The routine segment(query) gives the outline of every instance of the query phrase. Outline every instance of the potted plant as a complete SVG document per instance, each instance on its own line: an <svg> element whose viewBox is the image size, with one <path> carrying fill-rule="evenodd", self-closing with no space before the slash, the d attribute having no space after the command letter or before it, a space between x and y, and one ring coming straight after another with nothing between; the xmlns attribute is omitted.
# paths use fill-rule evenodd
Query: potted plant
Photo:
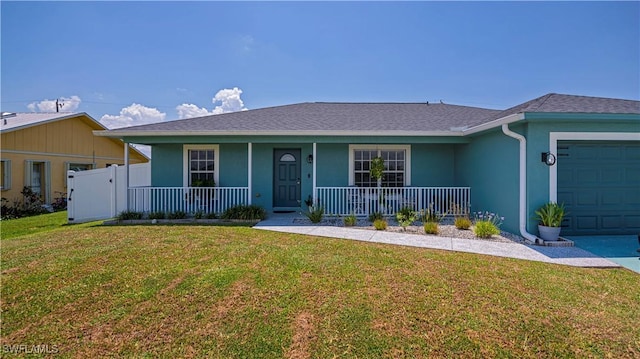
<svg viewBox="0 0 640 359"><path fill-rule="evenodd" d="M565 214L564 204L560 204L553 202L548 202L535 211L536 218L539 222L538 227L540 238L549 241L554 241L558 239L561 231L561 224Z"/></svg>

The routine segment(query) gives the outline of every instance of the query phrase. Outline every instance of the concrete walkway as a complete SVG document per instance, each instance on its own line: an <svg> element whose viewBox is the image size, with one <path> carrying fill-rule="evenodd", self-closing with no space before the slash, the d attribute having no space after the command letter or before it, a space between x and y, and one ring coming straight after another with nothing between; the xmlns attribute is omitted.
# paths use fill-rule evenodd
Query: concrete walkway
<svg viewBox="0 0 640 359"><path fill-rule="evenodd" d="M580 267L598 267L602 268L621 267L618 264L579 248L575 247L549 247L511 243L505 243L480 240L452 238L400 233L343 227L314 225L301 225L294 223L294 218L303 218L296 214L271 214L267 219L258 223L254 228L264 230L352 240L399 245L472 253L552 263Z"/></svg>

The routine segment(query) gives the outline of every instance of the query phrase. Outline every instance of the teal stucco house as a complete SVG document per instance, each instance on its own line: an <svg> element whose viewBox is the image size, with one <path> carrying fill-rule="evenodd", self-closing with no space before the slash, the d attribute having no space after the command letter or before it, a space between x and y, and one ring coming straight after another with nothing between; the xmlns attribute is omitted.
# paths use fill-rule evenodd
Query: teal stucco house
<svg viewBox="0 0 640 359"><path fill-rule="evenodd" d="M394 213L404 206L450 212L463 210L496 212L505 217L503 228L526 237L538 234L533 212L547 201L563 202L569 212L564 224L563 234L624 234L640 232L640 101L555 94L551 93L505 110L487 109L438 103L302 103L95 132L96 135L122 139L126 143L146 144L152 147L151 187L129 188L130 210L153 211L161 210L210 211L218 212L236 204L257 204L270 211L306 209L308 204L321 204L327 213L367 215L372 212ZM370 171L373 158L385 160L382 178L372 178Z"/></svg>

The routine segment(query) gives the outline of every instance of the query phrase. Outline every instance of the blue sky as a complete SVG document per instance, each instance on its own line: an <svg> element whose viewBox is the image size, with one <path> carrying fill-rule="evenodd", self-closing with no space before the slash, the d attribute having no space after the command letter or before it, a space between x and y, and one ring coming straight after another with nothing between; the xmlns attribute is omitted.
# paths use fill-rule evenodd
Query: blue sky
<svg viewBox="0 0 640 359"><path fill-rule="evenodd" d="M366 102L418 102L442 100L446 103L503 109L551 92L640 100L640 2L628 2L298 2L1 2L1 111L51 111L52 103L43 100L65 99L64 110L83 111L111 127L170 120L192 115L264 107L311 101Z"/></svg>

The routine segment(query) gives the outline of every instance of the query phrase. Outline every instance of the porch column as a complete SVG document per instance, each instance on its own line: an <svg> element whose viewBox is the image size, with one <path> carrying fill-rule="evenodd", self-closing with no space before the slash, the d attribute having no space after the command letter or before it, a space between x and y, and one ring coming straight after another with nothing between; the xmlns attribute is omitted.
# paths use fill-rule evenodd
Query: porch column
<svg viewBox="0 0 640 359"><path fill-rule="evenodd" d="M313 143L312 154L313 158L312 165L312 175L313 197L313 204L314 206L317 202L317 179L316 175L317 161L317 143L315 142Z"/></svg>
<svg viewBox="0 0 640 359"><path fill-rule="evenodd" d="M126 211L129 211L129 188L130 184L129 169L129 147L130 143L126 142L124 144L124 151L125 173L125 200L126 202L125 207Z"/></svg>
<svg viewBox="0 0 640 359"><path fill-rule="evenodd" d="M250 141L248 144L248 187L247 200L247 204L250 205L252 204L252 144Z"/></svg>

